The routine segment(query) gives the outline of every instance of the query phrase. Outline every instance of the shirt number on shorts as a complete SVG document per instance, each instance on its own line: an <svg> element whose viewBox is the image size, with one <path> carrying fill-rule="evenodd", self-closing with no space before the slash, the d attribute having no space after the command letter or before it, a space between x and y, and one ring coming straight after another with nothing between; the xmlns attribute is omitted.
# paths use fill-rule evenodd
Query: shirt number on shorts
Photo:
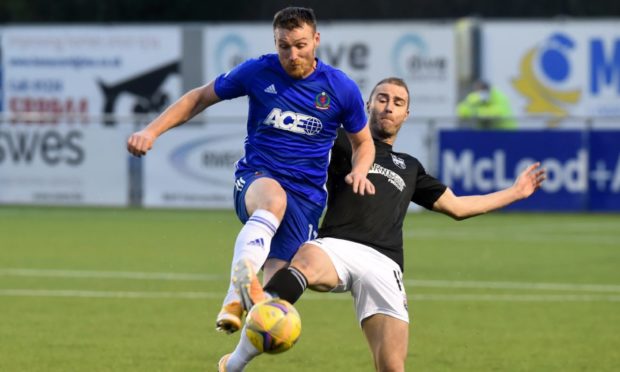
<svg viewBox="0 0 620 372"><path fill-rule="evenodd" d="M306 240L310 241L316 239L318 235L318 232L315 230L313 225L309 223L308 228L308 239Z"/></svg>

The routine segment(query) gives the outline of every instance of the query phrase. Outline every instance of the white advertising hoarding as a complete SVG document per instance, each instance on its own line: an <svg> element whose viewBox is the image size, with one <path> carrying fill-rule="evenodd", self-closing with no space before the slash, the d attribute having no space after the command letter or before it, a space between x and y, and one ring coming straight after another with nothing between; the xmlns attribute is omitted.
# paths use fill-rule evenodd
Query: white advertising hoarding
<svg viewBox="0 0 620 372"><path fill-rule="evenodd" d="M3 53L2 41L3 35L3 29L4 28L0 27L0 115L2 115L4 110L4 104L3 102L4 96L3 92L4 88L4 70L2 61L3 61L2 57Z"/></svg>
<svg viewBox="0 0 620 372"><path fill-rule="evenodd" d="M5 113L9 115L30 112L49 114L79 114L97 117L108 114L126 115L159 112L180 96L180 84L179 69L181 54L181 33L178 27L144 26L76 26L8 27L4 29L1 40L2 60L4 83L3 101ZM111 118L107 124L114 123Z"/></svg>
<svg viewBox="0 0 620 372"><path fill-rule="evenodd" d="M243 145L246 133L246 124L227 124L211 123L203 127L183 127L175 129L173 134L161 136L156 142L152 150L143 158L144 176L143 205L147 207L227 208L233 209L234 163L243 156Z"/></svg>
<svg viewBox="0 0 620 372"><path fill-rule="evenodd" d="M411 97L411 111L413 116L423 117L434 116L449 116L455 111L457 85L456 80L456 69L454 56L455 38L452 24L442 24L403 22L383 23L347 24L321 26L321 45L318 53L321 59L333 66L341 69L356 81L362 92L363 98L367 100L374 85L382 79L392 76L403 78L408 85Z"/></svg>
<svg viewBox="0 0 620 372"><path fill-rule="evenodd" d="M212 123L202 127L182 127L175 129L173 133L161 136L156 142L152 150L143 159L144 175L143 206L148 207L211 208L233 209L234 163L243 156L243 144L246 133L245 124L219 123ZM427 124L419 121L408 121L404 125L394 146L395 151L409 153L419 159L427 170L431 172L432 163L430 146L432 130ZM412 209L418 209L412 205Z"/></svg>
<svg viewBox="0 0 620 372"><path fill-rule="evenodd" d="M128 157L126 149L126 142L128 131L96 124L61 123L57 124L6 124L0 125L0 203L64 205L91 205L124 206L128 204Z"/></svg>
<svg viewBox="0 0 620 372"><path fill-rule="evenodd" d="M457 94L454 31L451 24L442 24L399 22L400 23L330 24L319 24L318 29L321 35L321 42L317 54L323 61L344 71L358 84L366 101L374 84L386 77L395 76L405 79L411 92L413 114L419 116L451 116L454 112ZM252 25L233 25L211 26L205 29L204 42L204 75L208 82L244 60L267 53L275 53L271 24L264 23ZM207 109L208 117L234 117L245 116L247 112L246 99L238 99Z"/></svg>
<svg viewBox="0 0 620 372"><path fill-rule="evenodd" d="M538 115L571 116L620 116L620 28L620 21L546 21L544 22L484 22L482 29L482 74L485 79L507 94L511 102L516 116Z"/></svg>
<svg viewBox="0 0 620 372"><path fill-rule="evenodd" d="M213 25L205 28L203 34L203 60L205 83L211 81L221 74L225 73L240 63L250 58L254 58L264 54L275 52L274 38L271 24L265 23L259 23L250 25L241 24ZM227 117L237 119L242 122L247 118L248 106L246 96L232 100L221 102L207 109L205 115L210 118L218 118Z"/></svg>

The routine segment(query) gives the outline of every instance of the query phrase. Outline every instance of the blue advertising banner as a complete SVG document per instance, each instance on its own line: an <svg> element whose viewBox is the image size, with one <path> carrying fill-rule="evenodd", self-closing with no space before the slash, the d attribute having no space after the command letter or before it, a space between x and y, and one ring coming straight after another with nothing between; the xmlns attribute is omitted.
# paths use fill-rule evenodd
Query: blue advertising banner
<svg viewBox="0 0 620 372"><path fill-rule="evenodd" d="M589 204L590 210L597 211L620 211L620 131L596 131L590 132L589 145L590 149L589 170L590 179L589 181L590 199Z"/></svg>
<svg viewBox="0 0 620 372"><path fill-rule="evenodd" d="M2 32L0 29L0 115L2 114L3 110L4 86L3 77L3 68L2 47Z"/></svg>
<svg viewBox="0 0 620 372"><path fill-rule="evenodd" d="M517 202L508 208L515 210L563 211L582 211L588 209L590 200L589 190L591 175L589 164L589 133L584 131L489 131L456 130L440 132L439 178L459 195L483 194L509 187L524 168L539 160L547 171L547 179L540 190L530 198ZM600 154L602 160L609 161L614 150L616 158L612 165L617 167L618 137L611 138L609 143L602 143L608 136L603 135L596 147L601 147L596 151L603 151L604 146L610 148L609 154ZM591 201L607 206L609 199L617 198L618 194L603 191ZM615 140L615 145L610 144ZM609 187L604 190L610 191Z"/></svg>

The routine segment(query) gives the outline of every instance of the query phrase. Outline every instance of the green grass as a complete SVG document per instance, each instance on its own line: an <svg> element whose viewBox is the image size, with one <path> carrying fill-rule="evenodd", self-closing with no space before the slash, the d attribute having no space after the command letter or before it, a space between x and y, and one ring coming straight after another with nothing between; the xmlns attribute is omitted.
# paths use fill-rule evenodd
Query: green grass
<svg viewBox="0 0 620 372"><path fill-rule="evenodd" d="M235 347L237 336L224 336L214 331L213 324L227 284L233 242L240 225L232 211L199 211L38 208L1 206L0 211L0 371L213 371L218 358ZM408 215L405 234L406 256L405 272L412 322L407 370L424 371L620 371L620 215L543 214L496 214L460 222L430 213ZM363 336L356 321L350 296L307 292L297 305L303 320L302 336L297 346L283 355L258 357L247 371L373 371L372 361ZM174 273L173 278L149 277L143 273Z"/></svg>

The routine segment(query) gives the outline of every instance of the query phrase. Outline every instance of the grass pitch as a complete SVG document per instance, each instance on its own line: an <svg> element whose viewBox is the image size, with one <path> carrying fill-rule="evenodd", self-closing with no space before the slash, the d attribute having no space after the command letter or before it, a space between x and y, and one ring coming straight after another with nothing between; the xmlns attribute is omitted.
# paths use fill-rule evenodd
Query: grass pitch
<svg viewBox="0 0 620 372"><path fill-rule="evenodd" d="M0 207L0 371L215 371L218 358L233 349L238 336L225 336L214 331L213 324L227 286L233 242L241 225L231 211L200 211ZM409 214L405 234L406 259L405 276L412 320L407 370L421 371L620 371L620 215L494 214L460 222L432 213ZM301 339L292 350L277 356L264 355L256 359L247 371L373 371L371 356L355 317L350 295L306 293L296 305L304 321Z"/></svg>

